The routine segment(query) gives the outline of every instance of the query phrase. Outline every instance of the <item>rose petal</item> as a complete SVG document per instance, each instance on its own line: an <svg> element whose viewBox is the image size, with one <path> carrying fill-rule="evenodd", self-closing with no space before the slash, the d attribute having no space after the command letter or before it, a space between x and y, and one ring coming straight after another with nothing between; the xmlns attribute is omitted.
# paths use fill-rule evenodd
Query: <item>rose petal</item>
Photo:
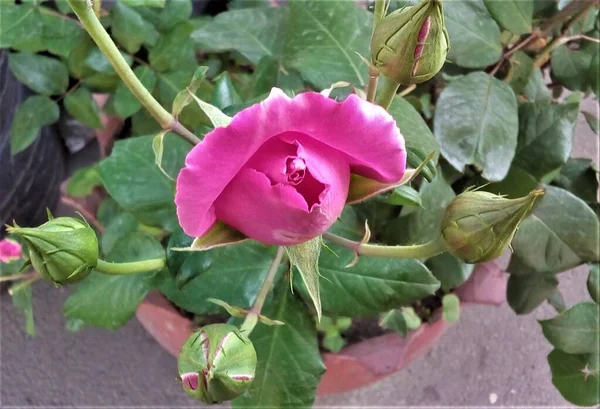
<svg viewBox="0 0 600 409"><path fill-rule="evenodd" d="M195 390L197 390L199 385L199 377L198 373L193 372L189 372L181 375L182 382L184 387L188 389Z"/></svg>
<svg viewBox="0 0 600 409"><path fill-rule="evenodd" d="M17 260L21 257L22 253L22 249L21 245L17 242L9 239L0 240L0 262L5 263L9 263Z"/></svg>
<svg viewBox="0 0 600 409"><path fill-rule="evenodd" d="M304 93L290 99L280 90L275 88L267 99L238 113L227 127L219 127L207 134L203 142L196 146L186 157L186 166L178 176L176 199L178 217L183 230L190 236L201 236L213 226L217 217L213 204L228 185L263 144L273 137L291 131L305 134L342 153L350 166L352 172L381 182L394 182L400 180L404 172L406 157L403 139L392 117L382 108L367 102L352 94L346 100L340 103L313 92Z"/></svg>

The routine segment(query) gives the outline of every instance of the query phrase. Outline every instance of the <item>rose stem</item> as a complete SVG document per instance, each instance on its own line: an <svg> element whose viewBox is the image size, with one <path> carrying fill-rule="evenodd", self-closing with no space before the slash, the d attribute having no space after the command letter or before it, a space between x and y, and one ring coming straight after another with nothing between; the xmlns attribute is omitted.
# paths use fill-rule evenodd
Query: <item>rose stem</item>
<svg viewBox="0 0 600 409"><path fill-rule="evenodd" d="M160 104L142 84L131 69L110 37L96 16L92 7L90 0L68 0L71 7L80 20L82 25L86 30L112 65L119 76L128 88L140 102L157 121L164 130L169 130L174 132L189 142L194 145L200 143L200 139L187 129L180 123L167 111L163 108Z"/></svg>
<svg viewBox="0 0 600 409"><path fill-rule="evenodd" d="M392 80L385 76L381 76L380 87L380 91L376 99L376 103L386 109L387 111L392 102L400 85L400 84Z"/></svg>
<svg viewBox="0 0 600 409"><path fill-rule="evenodd" d="M267 296L271 288L279 266L281 264L285 251L284 247L280 246L277 250L274 260L270 266L260 290L240 329L247 337L251 333L258 321L259 316Z"/></svg>
<svg viewBox="0 0 600 409"><path fill-rule="evenodd" d="M440 254L448 250L447 249L441 237L424 244L408 246L390 246L378 245L356 242L328 232L323 233L324 238L334 243L355 251L358 255L374 257L410 259L426 259Z"/></svg>
<svg viewBox="0 0 600 409"><path fill-rule="evenodd" d="M119 263L106 262L106 261L99 259L95 269L102 273L108 275L130 275L153 271L161 270L166 264L166 260L163 258L156 258L158 259L153 259L133 262Z"/></svg>

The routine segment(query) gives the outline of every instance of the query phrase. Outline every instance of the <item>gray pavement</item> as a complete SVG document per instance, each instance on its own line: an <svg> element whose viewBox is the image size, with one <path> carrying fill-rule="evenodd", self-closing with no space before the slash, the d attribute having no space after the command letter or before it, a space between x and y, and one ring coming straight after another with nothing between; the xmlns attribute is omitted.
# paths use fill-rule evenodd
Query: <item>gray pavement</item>
<svg viewBox="0 0 600 409"><path fill-rule="evenodd" d="M37 283L34 290L38 336L32 339L24 333L22 317L15 312L5 287L0 293L0 408L19 407L139 407L160 406L167 407L198 406L184 395L175 379L176 361L155 343L135 319L116 332L87 328L77 334L66 333L61 307L70 289L57 289L46 283ZM317 399L316 406L360 407L373 406L434 406L513 407L538 405L548 407L569 406L552 385L546 358L551 348L544 338L536 319L551 316L553 311L547 305L530 315L519 318L505 305L500 307L471 306L462 311L460 321L452 327L432 350L406 370L369 387L345 394ZM589 297L585 288L586 270L581 268L560 276L561 289L568 305ZM598 137L590 133L586 125L581 123L573 156L598 158ZM586 102L586 110L597 111L596 103Z"/></svg>

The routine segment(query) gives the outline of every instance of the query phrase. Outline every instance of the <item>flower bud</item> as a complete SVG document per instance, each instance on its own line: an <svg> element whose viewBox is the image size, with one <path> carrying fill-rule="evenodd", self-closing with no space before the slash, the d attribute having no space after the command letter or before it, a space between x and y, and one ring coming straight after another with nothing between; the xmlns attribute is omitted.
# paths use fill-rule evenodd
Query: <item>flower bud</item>
<svg viewBox="0 0 600 409"><path fill-rule="evenodd" d="M93 229L83 220L67 217L51 218L47 223L35 228L22 228L17 226L8 228L9 232L23 237L28 244L30 261L34 268L43 277L59 285L77 282L87 276L97 264L99 255L97 236Z"/></svg>
<svg viewBox="0 0 600 409"><path fill-rule="evenodd" d="M236 398L247 390L254 379L257 361L256 352L250 340L242 334L237 327L227 324L212 324L203 327L193 334L184 344L178 357L178 369L184 391L193 398L208 404L218 403Z"/></svg>
<svg viewBox="0 0 600 409"><path fill-rule="evenodd" d="M398 83L405 85L417 84L427 81L437 74L444 64L449 47L449 39L445 26L441 0L425 0L414 6L400 9L383 18L376 26L371 41L372 61L380 73Z"/></svg>
<svg viewBox="0 0 600 409"><path fill-rule="evenodd" d="M8 239L0 240L0 263L10 263L17 260L21 258L22 251L22 247L18 242Z"/></svg>
<svg viewBox="0 0 600 409"><path fill-rule="evenodd" d="M536 189L524 197L516 199L509 199L483 191L467 191L457 196L446 209L441 225L441 234L449 252L464 261L472 264L491 260L500 256L509 245L520 223L527 215L531 209L537 197L544 194L543 189Z"/></svg>

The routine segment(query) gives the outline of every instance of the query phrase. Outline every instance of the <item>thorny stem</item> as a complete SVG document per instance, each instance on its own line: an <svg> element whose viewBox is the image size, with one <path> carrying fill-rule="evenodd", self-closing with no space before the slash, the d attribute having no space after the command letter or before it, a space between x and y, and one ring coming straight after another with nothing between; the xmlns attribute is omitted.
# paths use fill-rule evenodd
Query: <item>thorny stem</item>
<svg viewBox="0 0 600 409"><path fill-rule="evenodd" d="M270 291L279 266L281 264L285 251L285 247L279 246L275 257L268 271L257 297L249 311L240 329L247 337L251 333L258 321L259 316L267 296Z"/></svg>
<svg viewBox="0 0 600 409"><path fill-rule="evenodd" d="M400 85L400 84L392 80L385 76L381 76L380 91L377 96L376 103L386 109L387 111L392 102Z"/></svg>
<svg viewBox="0 0 600 409"><path fill-rule="evenodd" d="M98 19L91 5L89 0L68 0L71 7L80 20L82 25L86 30L112 65L123 82L139 101L157 121L163 129L173 131L193 145L200 143L200 139L182 125L167 111L166 111L138 79L121 54L117 47L108 34Z"/></svg>
<svg viewBox="0 0 600 409"><path fill-rule="evenodd" d="M152 271L157 271L162 269L166 264L165 258L156 258L158 259L153 259L134 262L118 263L112 263L99 259L96 268L97 271L107 275L132 275Z"/></svg>
<svg viewBox="0 0 600 409"><path fill-rule="evenodd" d="M534 68L540 68L545 63L547 58L551 52L560 46L572 41L581 39L590 41L600 43L600 39L595 38L580 34L575 35L562 37L558 37L552 40L538 55L535 60L533 64Z"/></svg>
<svg viewBox="0 0 600 409"><path fill-rule="evenodd" d="M370 244L353 241L325 231L323 235L324 238L336 244L354 251L360 256L378 257L387 258L418 259L426 259L440 254L447 251L446 247L441 237L424 244L407 246L389 246Z"/></svg>

